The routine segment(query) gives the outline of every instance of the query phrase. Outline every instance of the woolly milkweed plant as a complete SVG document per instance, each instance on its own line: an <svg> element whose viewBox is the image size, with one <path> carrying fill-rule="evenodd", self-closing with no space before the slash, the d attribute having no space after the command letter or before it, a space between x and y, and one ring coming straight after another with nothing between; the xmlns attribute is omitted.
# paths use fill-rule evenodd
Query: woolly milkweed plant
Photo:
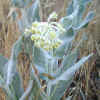
<svg viewBox="0 0 100 100"><path fill-rule="evenodd" d="M74 73L93 55L92 53L89 55L82 58L78 61L77 60L79 52L78 43L75 49L71 50L72 46L72 42L80 29L85 27L93 18L94 14L91 10L83 20L83 15L85 11L86 5L92 1L90 0L72 0L67 9L67 16L66 16L62 18L58 21L56 12L54 12L48 17L47 22L40 22L39 11L39 0L36 0L34 4L30 5L32 6L28 8L24 7L31 2L33 1L29 0L25 0L27 1L19 0L12 0L12 4L15 6L20 8L22 12L22 18L18 22L19 27L21 31L25 31L22 34L13 46L10 59L6 59L5 57L1 56L0 57L0 87L5 91L7 98L5 99L10 100L24 100L28 97L28 100L60 100L61 98L64 94L66 90L71 83L72 82ZM30 79L29 84L26 90L24 91L21 77L18 72L16 67L18 63L18 59L17 58L19 54L19 53L23 51L24 48L24 52L28 54L31 60L29 65L30 71ZM42 85L41 80L45 80L45 85ZM55 18L55 21L51 20Z"/></svg>

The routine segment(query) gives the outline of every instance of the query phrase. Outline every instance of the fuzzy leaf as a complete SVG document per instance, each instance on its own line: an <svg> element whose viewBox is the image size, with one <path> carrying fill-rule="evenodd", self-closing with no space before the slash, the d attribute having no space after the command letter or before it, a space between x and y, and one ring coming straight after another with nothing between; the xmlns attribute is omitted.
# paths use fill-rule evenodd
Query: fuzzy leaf
<svg viewBox="0 0 100 100"><path fill-rule="evenodd" d="M40 21L39 10L39 0L36 0L34 4L32 6L32 13L33 11L32 16L32 21L36 21L34 20ZM30 13L31 13L31 12L30 11Z"/></svg>
<svg viewBox="0 0 100 100"><path fill-rule="evenodd" d="M74 6L76 7L73 12L69 15L65 17L63 17L60 21L63 25L63 27L67 30L69 30L73 25L73 21L76 16L77 16L79 9L79 5L76 5L78 6Z"/></svg>
<svg viewBox="0 0 100 100"><path fill-rule="evenodd" d="M74 7L77 5L85 5L86 7L86 3L87 4L93 0L73 0Z"/></svg>
<svg viewBox="0 0 100 100"><path fill-rule="evenodd" d="M76 9L76 5L80 6L79 7L77 15L73 18L73 27L77 27L80 26L81 22L82 24L83 19L83 15L85 12L86 5L92 0L73 0L73 8Z"/></svg>
<svg viewBox="0 0 100 100"><path fill-rule="evenodd" d="M29 100L46 100L41 98L44 98L41 96L41 92L40 88L41 90L41 85L39 80L36 74L35 73L34 69L31 67L30 66L31 71L30 69L30 77L32 81L33 79L33 87L29 97Z"/></svg>
<svg viewBox="0 0 100 100"><path fill-rule="evenodd" d="M83 15L85 11L85 7L87 6L81 4L79 7L79 9L77 14L78 15L74 17L73 22L73 27L78 27L82 21L83 19Z"/></svg>
<svg viewBox="0 0 100 100"><path fill-rule="evenodd" d="M7 62L9 60L0 54L0 68L2 68ZM1 71L1 70L0 69L0 71Z"/></svg>
<svg viewBox="0 0 100 100"><path fill-rule="evenodd" d="M8 59L1 55L0 56L0 75L3 76L6 69L5 70L5 65L8 61Z"/></svg>
<svg viewBox="0 0 100 100"><path fill-rule="evenodd" d="M71 19L67 17L63 17L60 21L60 22L66 30L67 30L72 27L72 19Z"/></svg>
<svg viewBox="0 0 100 100"><path fill-rule="evenodd" d="M28 37L24 37L23 42L24 51L27 55L28 54L32 53L32 51L34 47L33 40L32 42L29 35Z"/></svg>
<svg viewBox="0 0 100 100"><path fill-rule="evenodd" d="M58 72L57 71L58 75L62 73L73 65L74 65L77 60L78 56L78 50L76 50L66 56L64 58L62 61L61 65Z"/></svg>
<svg viewBox="0 0 100 100"><path fill-rule="evenodd" d="M16 72L16 70L17 58L19 54L22 50L22 37L20 37L19 40L17 40L15 44L13 46L11 56L7 64L6 63L7 68L7 72L6 74L7 80L6 78L7 83L6 81L7 85L9 85L13 79L13 77Z"/></svg>
<svg viewBox="0 0 100 100"><path fill-rule="evenodd" d="M66 55L68 56L65 56L62 62L62 66L63 68L66 67L68 68L73 65L76 61L78 57L78 51L76 50L74 51L71 52L73 53ZM65 69L64 68L64 70L65 70Z"/></svg>
<svg viewBox="0 0 100 100"><path fill-rule="evenodd" d="M74 39L76 34L72 28L71 27L68 31L58 37L63 41L62 45L55 50L54 55L59 58L62 58L67 52L71 47L71 43L73 39Z"/></svg>
<svg viewBox="0 0 100 100"><path fill-rule="evenodd" d="M31 94L29 98L29 100L43 100L40 94L41 91L40 90L37 85L36 81L34 81L34 87L33 85L34 89L33 87Z"/></svg>
<svg viewBox="0 0 100 100"><path fill-rule="evenodd" d="M23 8L25 3L24 0L11 0L11 3L15 6L19 8Z"/></svg>
<svg viewBox="0 0 100 100"><path fill-rule="evenodd" d="M72 81L72 79L68 80L70 81L61 81L57 83L57 84L52 86L51 91L50 100L61 100L61 98L64 94L67 89L71 83Z"/></svg>
<svg viewBox="0 0 100 100"><path fill-rule="evenodd" d="M86 25L92 20L94 16L94 12L92 11L90 11L84 20L79 26L74 28L76 30L78 30Z"/></svg>
<svg viewBox="0 0 100 100"><path fill-rule="evenodd" d="M38 70L41 74L42 73L46 71L47 67L49 62L48 62L50 58L50 57L46 51L45 51L41 48L34 47L34 51L33 60L35 66Z"/></svg>
<svg viewBox="0 0 100 100"><path fill-rule="evenodd" d="M72 14L73 10L73 2L69 2L71 3L68 5L67 11L67 15L68 15Z"/></svg>
<svg viewBox="0 0 100 100"><path fill-rule="evenodd" d="M54 55L55 57L59 58L63 58L63 57L67 52L69 49L70 47L71 49L71 43L67 41L65 41L62 45L55 50Z"/></svg>
<svg viewBox="0 0 100 100"><path fill-rule="evenodd" d="M85 5L92 1L93 0L78 0L79 4L81 4Z"/></svg>
<svg viewBox="0 0 100 100"><path fill-rule="evenodd" d="M52 90L51 88L51 97L52 99L50 100L54 100L55 97L57 99L55 100L60 100L61 98L64 94L66 88L63 87L67 86L68 87L71 82L72 79L75 72L89 59L93 54L88 55L90 56L84 57L78 62L71 67L63 73L62 72L61 76L57 77L56 79L49 82L49 85L54 89Z"/></svg>
<svg viewBox="0 0 100 100"><path fill-rule="evenodd" d="M13 57L12 56L8 62L7 67L7 71L6 84L9 85L10 85L13 79L13 77L16 71L16 59L15 61Z"/></svg>
<svg viewBox="0 0 100 100"><path fill-rule="evenodd" d="M70 42L74 39L75 35L75 33L73 29L74 28L71 28L63 34L60 35L59 38L64 41Z"/></svg>
<svg viewBox="0 0 100 100"><path fill-rule="evenodd" d="M12 5L13 5L19 8L23 8L28 6L34 1L32 0L11 0Z"/></svg>
<svg viewBox="0 0 100 100"><path fill-rule="evenodd" d="M19 21L18 19L18 23L17 21L20 31L22 31L23 32L26 27L31 27L29 26L33 23L31 22L38 20L36 21L40 21L39 12L39 0L35 0L35 1L30 7L23 9L22 9L21 13L22 11L22 17Z"/></svg>
<svg viewBox="0 0 100 100"><path fill-rule="evenodd" d="M20 76L18 72L17 71L13 77L13 79L10 85L11 85L13 89L12 93L13 91L15 95L18 100L19 100L19 99L24 92L24 88L22 86L22 82Z"/></svg>
<svg viewBox="0 0 100 100"><path fill-rule="evenodd" d="M3 86L5 82L4 81L3 77L0 75L0 88L4 88L4 86Z"/></svg>
<svg viewBox="0 0 100 100"><path fill-rule="evenodd" d="M16 60L20 52L22 52L23 46L23 39L22 41L23 36L21 36L16 42L13 46L12 51L14 59L15 58ZM14 56L15 56L16 57L14 57Z"/></svg>
<svg viewBox="0 0 100 100"><path fill-rule="evenodd" d="M81 58L82 59L78 61L78 62L68 69L60 76L54 80L53 79L52 84L56 84L57 83L61 80L66 80L66 81L70 79L72 76L73 78L74 73L88 60L92 55L93 57L93 54L91 54L85 57ZM66 64L66 66L67 66L67 65ZM66 76L67 76L67 77L66 78Z"/></svg>

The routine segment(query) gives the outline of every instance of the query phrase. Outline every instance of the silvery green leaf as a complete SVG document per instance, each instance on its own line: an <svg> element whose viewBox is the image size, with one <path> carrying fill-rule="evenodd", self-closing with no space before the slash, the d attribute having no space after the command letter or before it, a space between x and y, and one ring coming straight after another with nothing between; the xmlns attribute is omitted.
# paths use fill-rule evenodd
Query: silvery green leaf
<svg viewBox="0 0 100 100"><path fill-rule="evenodd" d="M84 15L86 6L81 4L79 7L79 12L78 10L77 18L79 21L78 20L79 24L81 22L83 18L83 13Z"/></svg>
<svg viewBox="0 0 100 100"><path fill-rule="evenodd" d="M14 44L12 49L13 56L16 60L20 52L22 52L23 42L22 38L23 38L23 36L19 37L19 39ZM15 57L14 56L15 56Z"/></svg>
<svg viewBox="0 0 100 100"><path fill-rule="evenodd" d="M77 16L79 9L79 5L76 5L78 6L74 6L76 7L73 12L69 15L65 17L63 17L60 21L64 28L67 30L71 28L73 24L73 19Z"/></svg>
<svg viewBox="0 0 100 100"><path fill-rule="evenodd" d="M66 17L73 20L75 16L77 16L79 9L79 5L76 5L75 9L74 9L73 13Z"/></svg>
<svg viewBox="0 0 100 100"><path fill-rule="evenodd" d="M61 80L63 80L68 81L72 76L73 78L74 73L88 60L92 55L93 57L93 54L91 54L85 57L81 58L81 60L80 60L68 69L61 75L50 83L53 84L51 85L56 84Z"/></svg>
<svg viewBox="0 0 100 100"><path fill-rule="evenodd" d="M40 93L41 92L39 86L38 88L37 84L35 80L34 83L33 88L30 94L29 100L43 100Z"/></svg>
<svg viewBox="0 0 100 100"><path fill-rule="evenodd" d="M79 0L79 4L81 4L85 5L92 1L93 0Z"/></svg>
<svg viewBox="0 0 100 100"><path fill-rule="evenodd" d="M75 38L76 34L73 29L74 28L70 28L68 31L63 34L62 34L58 37L64 42L61 44L62 45L58 47L54 52L54 56L60 58L62 58L67 52L71 47L71 43L74 38Z"/></svg>
<svg viewBox="0 0 100 100"><path fill-rule="evenodd" d="M31 7L30 9L29 7L27 14L29 16L27 16L29 19L30 23L34 21L40 21L39 10L39 0L35 0L35 1Z"/></svg>
<svg viewBox="0 0 100 100"><path fill-rule="evenodd" d="M61 44L62 45L58 47L54 52L54 56L58 58L63 58L63 57L67 52L69 49L70 47L71 49L71 43L67 41L65 41Z"/></svg>
<svg viewBox="0 0 100 100"><path fill-rule="evenodd" d="M13 77L16 71L16 61L11 55L11 57L7 64L7 72L6 76L7 74L6 79L6 84L9 85L13 79Z"/></svg>
<svg viewBox="0 0 100 100"><path fill-rule="evenodd" d="M67 9L67 15L73 14L72 13L74 9L73 8L73 2L70 2Z"/></svg>
<svg viewBox="0 0 100 100"><path fill-rule="evenodd" d="M77 15L74 17L73 22L73 27L77 27L82 23L83 19L83 15L85 11L86 5L92 0L73 0L73 5L74 9L76 9L76 5L79 5L79 9Z"/></svg>
<svg viewBox="0 0 100 100"><path fill-rule="evenodd" d="M65 95L64 94L71 83L72 82L72 78L68 81L61 81L56 84L52 86L51 91L50 100L61 100L61 97Z"/></svg>
<svg viewBox="0 0 100 100"><path fill-rule="evenodd" d="M27 45L23 42L23 34L16 42L13 46L11 56L7 64L5 65L7 69L6 72L6 78L5 76L7 85L9 85L13 79L14 76L16 72L17 56L18 58L19 53L23 51L23 46ZM27 49L25 48L24 48L25 50ZM29 50L28 53L30 52ZM27 40L27 42L28 42L28 41ZM31 47L30 46L30 48L31 48Z"/></svg>
<svg viewBox="0 0 100 100"><path fill-rule="evenodd" d="M14 44L12 49L11 56L7 64L6 63L7 69L6 78L7 76L6 80L6 84L9 85L13 79L13 77L16 72L16 70L17 58L19 54L22 50L22 37L20 37L19 40L17 40L15 44Z"/></svg>
<svg viewBox="0 0 100 100"><path fill-rule="evenodd" d="M76 51L71 51L73 52L65 56L64 57L62 61L61 65L58 72L57 70L57 72L60 76L61 74L62 73L69 68L74 65L77 60L78 56L78 50L74 50Z"/></svg>
<svg viewBox="0 0 100 100"><path fill-rule="evenodd" d="M68 67L68 68L73 65L76 61L78 57L78 50L74 50L76 51L71 51L73 52L69 54L65 56L64 57L61 65L64 69L64 67Z"/></svg>
<svg viewBox="0 0 100 100"><path fill-rule="evenodd" d="M0 74L0 88L5 88L2 86L6 83L5 82L2 76Z"/></svg>
<svg viewBox="0 0 100 100"><path fill-rule="evenodd" d="M67 17L63 17L60 21L60 22L66 30L67 30L72 27L72 19L70 19Z"/></svg>
<svg viewBox="0 0 100 100"><path fill-rule="evenodd" d="M0 54L0 68L1 68L7 63L8 59ZM0 69L0 71L1 71L1 70Z"/></svg>
<svg viewBox="0 0 100 100"><path fill-rule="evenodd" d="M27 55L28 54L32 53L33 47L34 49L34 45L33 40L32 42L29 35L28 37L24 37L23 43L24 51Z"/></svg>
<svg viewBox="0 0 100 100"><path fill-rule="evenodd" d="M50 56L49 57L48 53L41 48L34 47L34 51L33 60L35 66L38 70L40 73L45 72L47 68L48 64L48 60Z"/></svg>
<svg viewBox="0 0 100 100"><path fill-rule="evenodd" d="M84 57L78 62L68 69L58 77L54 80L50 81L49 80L48 86L51 86L51 92L50 90L51 95L50 93L51 98L50 96L51 100L55 100L53 99L56 98L56 100L60 100L62 96L63 96L66 89L66 87L67 89L70 84L73 78L74 73L89 59L93 54L89 54L91 55Z"/></svg>
<svg viewBox="0 0 100 100"><path fill-rule="evenodd" d="M49 63L47 67L48 67L48 71L46 71L43 73L39 74L39 77L43 80L51 80L55 78L54 76L54 72L55 74L58 68L58 60L59 59L55 58L53 59L52 59L48 61Z"/></svg>
<svg viewBox="0 0 100 100"><path fill-rule="evenodd" d="M42 96L43 92L41 92L41 90L40 89L42 88L40 83L39 79L35 73L34 69L33 69L31 65L30 70L30 77L32 81L33 79L33 87L29 97L29 100L46 100L44 99L43 98L43 94Z"/></svg>
<svg viewBox="0 0 100 100"><path fill-rule="evenodd" d="M5 65L8 61L8 59L1 55L0 56L0 75L3 76L4 76L5 70L6 72Z"/></svg>
<svg viewBox="0 0 100 100"><path fill-rule="evenodd" d="M33 2L33 0L11 0L12 5L13 5L19 8L24 8L32 4Z"/></svg>
<svg viewBox="0 0 100 100"><path fill-rule="evenodd" d="M24 2L25 6L26 7L27 7L31 5L32 5L33 1L34 0L24 0L25 4Z"/></svg>
<svg viewBox="0 0 100 100"><path fill-rule="evenodd" d="M85 5L86 7L86 3L87 4L93 0L73 0L74 4L74 8L76 5Z"/></svg>
<svg viewBox="0 0 100 100"><path fill-rule="evenodd" d="M3 77L0 75L0 88L2 89L6 96L7 100L11 100L15 99L15 97L14 93L11 93L11 91L9 87L7 86L5 81Z"/></svg>
<svg viewBox="0 0 100 100"><path fill-rule="evenodd" d="M24 0L11 0L12 5L13 5L19 8L23 8L25 4Z"/></svg>
<svg viewBox="0 0 100 100"><path fill-rule="evenodd" d="M13 91L17 99L18 100L24 92L24 87L23 89L21 77L18 72L16 72L13 77L13 79L10 85L10 87L11 85L13 89L12 93Z"/></svg>
<svg viewBox="0 0 100 100"><path fill-rule="evenodd" d="M83 27L87 24L92 20L94 16L94 12L92 11L90 11L86 17L82 22L83 23L79 23L81 24L77 27L74 27L75 30L78 30Z"/></svg>
<svg viewBox="0 0 100 100"><path fill-rule="evenodd" d="M20 31L23 32L26 27L30 27L30 25L31 25L33 21L40 21L39 10L39 0L35 0L35 1L29 8L25 8L21 9L22 17L22 18L17 21Z"/></svg>
<svg viewBox="0 0 100 100"><path fill-rule="evenodd" d="M69 30L59 36L59 38L63 41L71 42L74 38L76 33L75 32L73 29L74 28L70 28Z"/></svg>
<svg viewBox="0 0 100 100"><path fill-rule="evenodd" d="M87 6L81 4L79 7L79 9L77 14L78 15L74 17L73 22L73 27L78 27L83 20L83 15L85 11L85 7Z"/></svg>

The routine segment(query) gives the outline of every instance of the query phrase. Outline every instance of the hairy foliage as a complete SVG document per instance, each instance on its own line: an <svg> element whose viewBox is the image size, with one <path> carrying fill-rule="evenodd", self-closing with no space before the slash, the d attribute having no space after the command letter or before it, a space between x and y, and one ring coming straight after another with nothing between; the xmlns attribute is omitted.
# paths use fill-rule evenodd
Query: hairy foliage
<svg viewBox="0 0 100 100"><path fill-rule="evenodd" d="M18 20L18 24L21 31L22 31L22 35L20 37L14 45L12 49L11 55L10 59L7 59L2 56L0 56L0 87L2 87L5 92L7 96L7 100L24 100L28 97L28 100L60 100L61 98L72 81L74 73L94 54L91 54L87 56L82 58L77 62L78 54L79 50L78 45L78 43L76 49L71 50L72 46L72 42L76 35L78 30L79 30L89 23L92 19L94 15L92 11L89 12L87 16L83 20L83 16L86 6L91 0L72 0L67 10L67 15L59 20L59 21L63 26L66 30L67 31L60 35L59 37L63 42L63 44L52 52L45 51L45 50L41 48L37 48L31 40L30 38L30 34L26 35L23 32L25 28L26 27L30 27L33 21L40 21L39 12L39 0L36 0L34 4L32 4L28 9L27 6L32 3L32 0L12 0L12 5L13 5L20 8L22 13L22 18ZM30 58L30 62L29 66L30 70L30 79L29 84L26 90L25 92L23 86L22 82L22 78L17 70L16 65L17 67L18 61L18 57L19 53L23 52L23 48L25 53L27 53ZM45 80L46 81L45 85L41 85L41 80ZM61 61L60 65L59 61Z"/></svg>

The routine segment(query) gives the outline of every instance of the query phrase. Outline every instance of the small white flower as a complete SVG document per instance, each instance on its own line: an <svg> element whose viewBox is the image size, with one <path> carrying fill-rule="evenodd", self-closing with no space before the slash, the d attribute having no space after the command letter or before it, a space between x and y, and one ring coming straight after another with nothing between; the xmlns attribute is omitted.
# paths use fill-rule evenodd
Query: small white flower
<svg viewBox="0 0 100 100"><path fill-rule="evenodd" d="M49 21L52 19L57 19L58 17L57 13L56 12L52 12L48 18L48 22Z"/></svg>

